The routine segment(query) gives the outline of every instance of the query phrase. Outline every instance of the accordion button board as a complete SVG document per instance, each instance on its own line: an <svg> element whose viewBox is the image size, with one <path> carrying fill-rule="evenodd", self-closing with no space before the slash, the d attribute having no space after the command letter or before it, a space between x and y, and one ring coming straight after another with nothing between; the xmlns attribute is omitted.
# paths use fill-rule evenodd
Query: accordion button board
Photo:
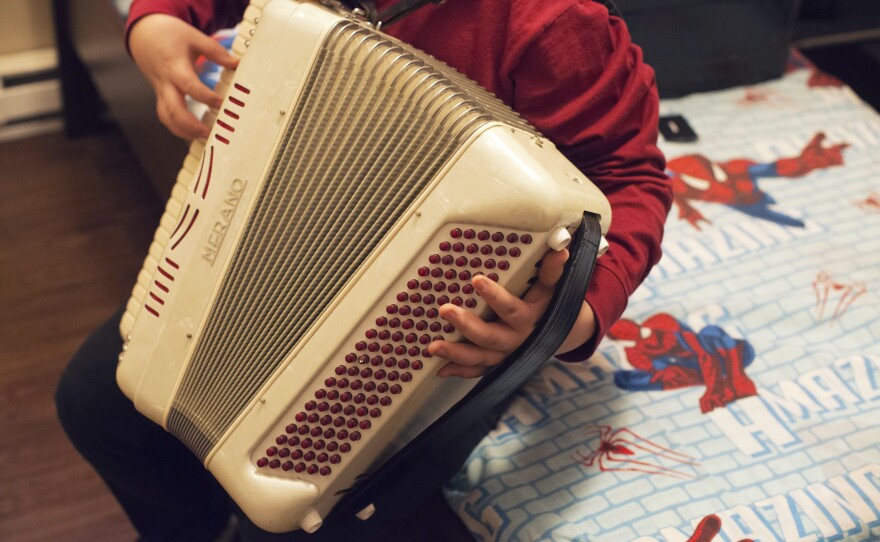
<svg viewBox="0 0 880 542"><path fill-rule="evenodd" d="M243 56L237 69L222 76L223 105L205 118L213 127L207 140L192 143L119 327L126 342L116 375L121 388L138 409L188 445L256 525L273 532L315 528L356 482L405 446L473 387L474 380L436 377L445 360L432 357L426 348L434 340L462 340L456 328L439 317L439 307L450 302L484 317L492 316L469 282L481 273L519 295L526 291L547 248L560 249L586 210L598 216L604 233L612 217L605 197L550 143L489 93L442 63L379 32L338 6L288 0L253 1L232 49Z"/></svg>
<svg viewBox="0 0 880 542"><path fill-rule="evenodd" d="M345 459L356 454L367 436L382 431L382 422L392 416L426 378L431 378L445 361L432 358L426 347L434 340L459 340L460 336L455 327L440 318L438 307L448 303L470 309L479 314L486 314L487 309L469 281L474 275L482 274L494 281L508 282L506 275L512 270L511 262L523 256L523 247L533 244L531 233L490 231L481 226L452 227L443 240L435 242L434 249L409 276L403 278L391 292L396 292L359 326L360 336L354 336L312 385L313 392L301 399L255 452L253 465L270 473L327 477L331 475L336 465L344 465Z"/></svg>

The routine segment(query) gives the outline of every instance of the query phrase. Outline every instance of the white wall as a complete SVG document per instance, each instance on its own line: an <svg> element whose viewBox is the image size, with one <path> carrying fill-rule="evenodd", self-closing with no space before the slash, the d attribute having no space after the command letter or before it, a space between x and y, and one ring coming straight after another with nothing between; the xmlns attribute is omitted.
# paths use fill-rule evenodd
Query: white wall
<svg viewBox="0 0 880 542"><path fill-rule="evenodd" d="M0 0L0 55L50 47L54 46L54 34L52 18L51 0Z"/></svg>

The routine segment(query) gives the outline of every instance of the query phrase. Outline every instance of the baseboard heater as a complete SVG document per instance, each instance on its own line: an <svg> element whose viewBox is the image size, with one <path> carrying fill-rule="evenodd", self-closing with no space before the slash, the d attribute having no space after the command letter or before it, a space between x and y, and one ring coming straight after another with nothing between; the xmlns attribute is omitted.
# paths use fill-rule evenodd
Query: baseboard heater
<svg viewBox="0 0 880 542"><path fill-rule="evenodd" d="M63 124L61 114L62 110L61 87L58 69L57 54L53 48L48 48L0 55L0 141L22 138L61 129Z"/></svg>

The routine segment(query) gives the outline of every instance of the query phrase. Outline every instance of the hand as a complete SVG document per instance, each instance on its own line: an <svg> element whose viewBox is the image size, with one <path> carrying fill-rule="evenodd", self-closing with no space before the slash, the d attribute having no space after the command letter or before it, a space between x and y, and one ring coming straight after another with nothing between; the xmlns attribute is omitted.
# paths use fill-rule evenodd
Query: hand
<svg viewBox="0 0 880 542"><path fill-rule="evenodd" d="M844 143L832 145L824 148L823 143L826 137L822 132L816 134L803 150L800 157L806 172L814 170L843 164L844 161L842 151L847 148L850 144Z"/></svg>
<svg viewBox="0 0 880 542"><path fill-rule="evenodd" d="M700 222L704 222L707 224L711 224L710 220L706 218L696 208L689 204L686 198L673 196L673 201L679 206L679 219L683 219L685 220L698 230L701 230Z"/></svg>
<svg viewBox="0 0 880 542"><path fill-rule="evenodd" d="M450 362L437 373L442 377L455 376L470 378L482 376L489 368L498 364L525 342L548 306L569 255L567 250L548 252L542 260L537 280L521 300L498 284L482 275L475 276L472 280L473 287L498 317L497 321L487 322L467 310L448 303L439 308L440 316L456 327L468 342L434 341L428 347L430 354L444 358ZM588 304L584 301L576 323L557 353L570 351L588 340L594 334L596 326L594 313Z"/></svg>
<svg viewBox="0 0 880 542"><path fill-rule="evenodd" d="M164 14L150 14L139 20L129 33L129 47L133 58L141 71L153 86L157 99L156 109L159 120L176 136L186 139L206 138L210 129L198 120L187 108L185 101L186 95L215 109L220 107L223 98L199 80L194 68L195 62L200 55L224 67L234 69L239 61L227 52L224 47L195 28L175 17Z"/></svg>

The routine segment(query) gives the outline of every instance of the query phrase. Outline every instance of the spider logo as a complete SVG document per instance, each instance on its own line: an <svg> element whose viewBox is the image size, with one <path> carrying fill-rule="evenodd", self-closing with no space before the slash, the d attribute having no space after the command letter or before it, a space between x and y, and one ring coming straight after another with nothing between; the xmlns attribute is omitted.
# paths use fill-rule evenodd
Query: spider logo
<svg viewBox="0 0 880 542"><path fill-rule="evenodd" d="M880 192L871 192L864 200L856 201L856 205L863 210L875 213L880 213Z"/></svg>
<svg viewBox="0 0 880 542"><path fill-rule="evenodd" d="M743 96L735 103L742 107L747 107L759 105L766 105L771 106L783 105L789 101L784 95L777 91L766 89L748 87L744 89Z"/></svg>
<svg viewBox="0 0 880 542"><path fill-rule="evenodd" d="M594 451L585 454L579 450L572 454L572 459L587 467L597 466L601 472L614 471L636 472L661 475L685 479L695 479L699 477L682 470L658 464L663 460L679 465L700 466L693 457L666 448L644 438L627 428L614 429L608 425L597 425L586 428L586 435L591 440L598 436L598 445Z"/></svg>
<svg viewBox="0 0 880 542"><path fill-rule="evenodd" d="M812 284L816 297L817 320L822 321L830 293L838 297L837 303L828 325L832 324L845 313L857 298L864 294L867 290L865 282L857 282L847 283L836 281L826 271L820 271L816 277Z"/></svg>

